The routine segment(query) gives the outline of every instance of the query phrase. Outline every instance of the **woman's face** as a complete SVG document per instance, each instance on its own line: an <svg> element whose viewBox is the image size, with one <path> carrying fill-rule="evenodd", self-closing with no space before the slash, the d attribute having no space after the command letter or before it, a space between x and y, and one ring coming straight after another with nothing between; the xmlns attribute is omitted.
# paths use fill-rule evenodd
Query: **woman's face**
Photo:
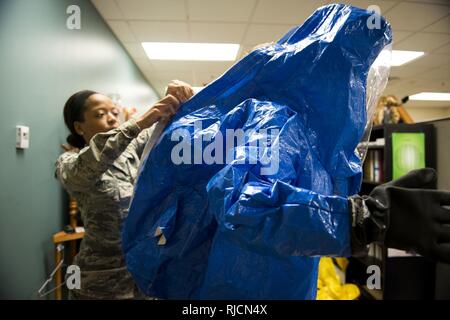
<svg viewBox="0 0 450 320"><path fill-rule="evenodd" d="M106 132L118 127L120 124L119 115L121 110L115 105L111 99L101 94L93 94L88 98L87 103L88 106L84 113L84 121L80 122L76 121L74 124L75 129L84 139L87 144L90 140L95 134L102 132Z"/></svg>

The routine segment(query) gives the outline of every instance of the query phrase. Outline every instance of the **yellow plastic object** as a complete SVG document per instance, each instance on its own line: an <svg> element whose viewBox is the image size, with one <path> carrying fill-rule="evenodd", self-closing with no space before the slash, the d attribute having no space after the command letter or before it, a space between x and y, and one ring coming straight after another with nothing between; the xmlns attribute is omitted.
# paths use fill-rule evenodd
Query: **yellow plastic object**
<svg viewBox="0 0 450 320"><path fill-rule="evenodd" d="M344 284L342 278L338 275L338 270L345 274L345 271L348 264L348 260L344 258L335 258L336 266L333 262L332 258L328 257L322 257L319 264L318 290L316 300L356 300L360 295L359 288L353 284Z"/></svg>

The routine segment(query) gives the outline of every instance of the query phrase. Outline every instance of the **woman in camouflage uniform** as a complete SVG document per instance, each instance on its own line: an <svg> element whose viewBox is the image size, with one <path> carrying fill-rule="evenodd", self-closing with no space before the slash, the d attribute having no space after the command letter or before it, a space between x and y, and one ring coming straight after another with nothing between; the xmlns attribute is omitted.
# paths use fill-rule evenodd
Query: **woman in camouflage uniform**
<svg viewBox="0 0 450 320"><path fill-rule="evenodd" d="M74 263L81 268L81 288L70 292L72 299L131 299L140 297L133 280L126 268L121 246L121 229L122 223L127 214L141 155L151 132L150 127L161 119L169 118L175 114L181 104L193 95L192 87L182 82L174 81L169 84L166 95L136 121L132 119L122 124L119 123L119 110L112 100L105 96L92 91L81 91L71 96L66 103L64 109L64 120L71 133L67 139L70 145L76 148L61 155L56 162L56 175L64 187L77 201L85 229L85 235Z"/></svg>

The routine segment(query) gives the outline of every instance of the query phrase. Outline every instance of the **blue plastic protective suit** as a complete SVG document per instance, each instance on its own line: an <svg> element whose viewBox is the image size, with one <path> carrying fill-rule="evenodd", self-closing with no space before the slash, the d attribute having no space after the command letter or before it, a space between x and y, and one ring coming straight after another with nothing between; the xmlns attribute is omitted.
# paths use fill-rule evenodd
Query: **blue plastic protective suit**
<svg viewBox="0 0 450 320"><path fill-rule="evenodd" d="M123 233L123 246L127 265L140 289L148 295L168 299L315 299L319 256L324 255L350 256L350 220L346 196L359 192L361 180L361 164L354 151L363 134L366 121L366 80L369 68L382 49L391 42L391 31L388 23L381 18L380 28L368 29L366 20L373 14L364 10L344 5L329 5L318 9L302 25L291 30L275 44L252 52L215 81L185 103L144 161ZM243 129L246 142L229 147L221 147L227 129ZM232 153L234 161L219 160L210 165L197 156L199 151L216 155ZM267 162L260 161L261 154L280 161L276 171L264 175L262 168L268 168ZM173 151L179 152L180 143L190 147L191 152L180 152L186 161L180 164L173 163ZM267 132L268 144L251 144Z"/></svg>

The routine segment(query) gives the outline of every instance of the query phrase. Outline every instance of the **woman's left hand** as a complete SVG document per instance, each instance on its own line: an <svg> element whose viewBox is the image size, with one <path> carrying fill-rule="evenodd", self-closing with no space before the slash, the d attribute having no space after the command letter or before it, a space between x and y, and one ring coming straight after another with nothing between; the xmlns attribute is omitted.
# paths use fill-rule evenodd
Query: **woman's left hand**
<svg viewBox="0 0 450 320"><path fill-rule="evenodd" d="M177 80L173 80L169 82L166 92L166 95L172 95L177 98L180 102L181 103L183 103L190 99L194 94L192 87L188 84L182 81Z"/></svg>

